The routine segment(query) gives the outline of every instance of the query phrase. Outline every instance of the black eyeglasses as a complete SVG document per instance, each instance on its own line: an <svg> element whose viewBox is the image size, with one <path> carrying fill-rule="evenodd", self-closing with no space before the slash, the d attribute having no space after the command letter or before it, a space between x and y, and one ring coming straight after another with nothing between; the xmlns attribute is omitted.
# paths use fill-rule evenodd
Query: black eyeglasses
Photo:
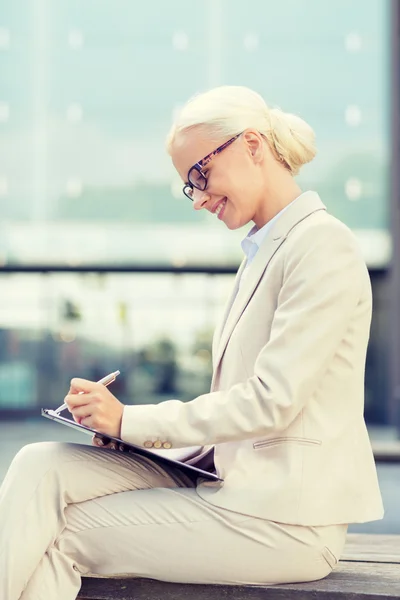
<svg viewBox="0 0 400 600"><path fill-rule="evenodd" d="M183 192L189 199L193 201L194 192L194 188L204 191L207 186L207 179L202 170L212 159L237 139L243 131L227 141L202 159L190 168L188 172L188 183L185 184L183 188Z"/></svg>

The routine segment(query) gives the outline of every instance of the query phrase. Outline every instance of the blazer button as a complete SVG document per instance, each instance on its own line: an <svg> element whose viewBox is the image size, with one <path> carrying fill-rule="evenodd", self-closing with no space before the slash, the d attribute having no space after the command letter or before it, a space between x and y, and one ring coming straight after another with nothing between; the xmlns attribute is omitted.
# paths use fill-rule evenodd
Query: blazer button
<svg viewBox="0 0 400 600"><path fill-rule="evenodd" d="M164 449L170 449L172 446L173 445L169 442L164 442L162 445Z"/></svg>
<svg viewBox="0 0 400 600"><path fill-rule="evenodd" d="M156 440L153 445L154 448L158 449L162 447L162 442L160 440Z"/></svg>
<svg viewBox="0 0 400 600"><path fill-rule="evenodd" d="M153 446L153 442L149 440L148 440L144 442L144 447L148 448L152 448Z"/></svg>

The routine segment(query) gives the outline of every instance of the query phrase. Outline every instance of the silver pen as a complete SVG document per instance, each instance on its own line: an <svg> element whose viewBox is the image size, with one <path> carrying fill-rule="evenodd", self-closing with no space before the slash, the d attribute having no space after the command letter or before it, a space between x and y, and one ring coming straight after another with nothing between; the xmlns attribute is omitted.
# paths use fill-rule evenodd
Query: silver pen
<svg viewBox="0 0 400 600"><path fill-rule="evenodd" d="M107 386L114 381L119 374L121 373L118 369L117 371L113 372L99 380L97 383ZM65 403L52 412L58 414L68 407ZM83 394L85 392L79 392L79 394Z"/></svg>

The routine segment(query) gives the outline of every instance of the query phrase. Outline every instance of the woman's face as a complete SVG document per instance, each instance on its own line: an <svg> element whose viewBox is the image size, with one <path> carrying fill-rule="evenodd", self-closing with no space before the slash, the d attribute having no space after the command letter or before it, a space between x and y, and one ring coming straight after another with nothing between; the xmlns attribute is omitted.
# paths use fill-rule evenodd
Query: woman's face
<svg viewBox="0 0 400 600"><path fill-rule="evenodd" d="M267 198L266 165L272 158L266 142L258 132L253 130L246 130L243 134L213 158L202 170L207 180L207 188L203 191L194 188L193 197L193 206L196 210L205 209L212 213L226 224L229 229L238 229L253 220L258 226L264 225L262 216ZM173 163L184 183L188 183L188 173L191 167L209 154L226 141L225 139L216 142L198 129L194 129L189 132L181 133L176 136L172 148L171 155Z"/></svg>

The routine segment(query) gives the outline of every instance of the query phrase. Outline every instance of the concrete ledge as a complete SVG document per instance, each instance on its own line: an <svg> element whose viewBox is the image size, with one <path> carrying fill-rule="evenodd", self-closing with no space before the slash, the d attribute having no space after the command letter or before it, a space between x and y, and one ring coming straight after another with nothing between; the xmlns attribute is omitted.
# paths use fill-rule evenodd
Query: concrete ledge
<svg viewBox="0 0 400 600"><path fill-rule="evenodd" d="M374 441L371 443L376 463L400 463L400 441L395 441L385 442L379 441Z"/></svg>
<svg viewBox="0 0 400 600"><path fill-rule="evenodd" d="M323 580L309 583L259 587L241 586L223 586L168 583L147 579L119 579L85 578L78 600L239 600L368 600L398 600L400 596L400 566L396 564L368 563L353 563L340 563L333 573Z"/></svg>
<svg viewBox="0 0 400 600"><path fill-rule="evenodd" d="M400 599L400 535L349 534L341 560L335 570L325 579L308 583L286 584L271 586L228 586L183 584L163 582L149 579L118 577L111 578L90 577L84 578L78 600L229 600L394 600Z"/></svg>

